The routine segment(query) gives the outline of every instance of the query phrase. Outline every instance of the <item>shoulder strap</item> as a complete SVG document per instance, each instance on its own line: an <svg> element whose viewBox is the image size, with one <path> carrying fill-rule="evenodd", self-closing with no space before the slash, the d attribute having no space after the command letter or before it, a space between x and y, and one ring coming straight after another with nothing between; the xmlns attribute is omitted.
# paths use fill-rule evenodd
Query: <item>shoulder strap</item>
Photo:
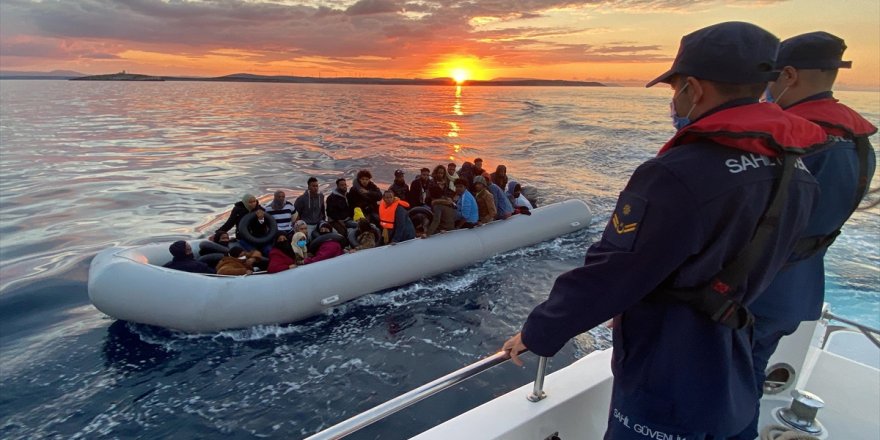
<svg viewBox="0 0 880 440"><path fill-rule="evenodd" d="M844 224L858 207L867 191L869 178L868 173L868 157L872 147L867 136L858 136L853 138L856 147L859 170L858 182L856 187L854 203L850 212L841 224L832 232L827 235L814 236L801 238L796 244L793 252L794 262L801 261L811 257L831 246L839 235Z"/></svg>
<svg viewBox="0 0 880 440"><path fill-rule="evenodd" d="M760 260L780 222L780 218L788 194L787 190L793 174L798 155L787 151L783 154L781 177L775 184L770 202L755 230L751 240L734 259L724 266L711 280L708 284L694 288L660 288L649 294L649 300L660 301L674 300L688 304L718 323L734 329L742 329L753 324L754 318L747 308L731 296L746 282L749 275Z"/></svg>

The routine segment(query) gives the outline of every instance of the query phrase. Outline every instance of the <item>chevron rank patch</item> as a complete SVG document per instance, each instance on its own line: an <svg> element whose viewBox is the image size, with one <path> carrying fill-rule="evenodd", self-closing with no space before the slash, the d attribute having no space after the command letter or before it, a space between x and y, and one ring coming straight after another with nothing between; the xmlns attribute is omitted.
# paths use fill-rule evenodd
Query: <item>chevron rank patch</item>
<svg viewBox="0 0 880 440"><path fill-rule="evenodd" d="M620 195L615 209L604 232L603 238L607 242L620 249L629 251L633 249L640 225L646 209L647 200L633 193L625 191Z"/></svg>

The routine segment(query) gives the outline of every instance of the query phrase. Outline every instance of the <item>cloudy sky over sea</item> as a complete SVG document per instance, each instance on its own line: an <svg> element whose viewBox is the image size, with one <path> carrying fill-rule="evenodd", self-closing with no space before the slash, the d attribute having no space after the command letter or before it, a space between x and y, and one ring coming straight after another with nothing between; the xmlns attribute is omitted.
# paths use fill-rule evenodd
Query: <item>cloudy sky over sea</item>
<svg viewBox="0 0 880 440"><path fill-rule="evenodd" d="M842 86L880 89L880 3L875 0L517 0L338 0L320 1L214 0L4 0L0 5L0 60L3 70L28 71L70 70L90 74L126 71L154 75L216 76L244 72L267 75L421 77L457 76L473 79L528 78L593 80L638 85L666 69L675 53L681 35L720 21L740 20L756 23L782 38L821 29L839 35L847 41L846 59L854 60L854 69L842 73L839 81Z"/></svg>

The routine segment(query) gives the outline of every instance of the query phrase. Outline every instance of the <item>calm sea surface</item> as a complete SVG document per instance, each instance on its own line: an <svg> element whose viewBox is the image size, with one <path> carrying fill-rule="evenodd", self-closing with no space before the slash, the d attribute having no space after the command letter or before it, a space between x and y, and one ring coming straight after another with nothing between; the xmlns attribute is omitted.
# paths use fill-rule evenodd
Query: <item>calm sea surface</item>
<svg viewBox="0 0 880 440"><path fill-rule="evenodd" d="M548 291L556 275L581 263L586 246L598 239L620 190L637 164L653 156L673 131L667 115L670 93L662 88L477 88L172 82L148 83L0 80L0 438L30 438L303 437L496 351ZM588 230L498 256L479 265L359 299L306 322L197 335L114 321L89 305L86 284L89 260L105 247L204 237L246 191L264 197L281 188L292 198L304 191L308 176L318 177L325 193L337 177L351 178L360 168L370 168L382 188L389 185L395 168L405 169L410 180L420 167L479 157L491 168L503 163L517 180L540 188L543 203L581 197L595 210L594 223ZM827 297L836 313L876 326L880 323L880 208L858 211L829 253ZM524 370L506 364L351 437L358 439L403 439L531 380L535 361ZM587 352L609 346L607 331L599 328L567 345L552 361L552 369L562 368ZM837 95L880 126L880 93L844 92Z"/></svg>

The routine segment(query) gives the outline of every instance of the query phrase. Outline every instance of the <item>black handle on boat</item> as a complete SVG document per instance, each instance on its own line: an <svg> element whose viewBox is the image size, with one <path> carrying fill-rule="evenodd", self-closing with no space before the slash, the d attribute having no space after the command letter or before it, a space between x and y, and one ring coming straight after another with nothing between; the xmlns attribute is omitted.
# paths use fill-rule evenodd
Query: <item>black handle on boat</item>
<svg viewBox="0 0 880 440"><path fill-rule="evenodd" d="M502 364L510 359L506 352L502 351L446 375L381 404L306 438L305 440L333 440L342 438L412 405L443 390L459 383L495 366Z"/></svg>

